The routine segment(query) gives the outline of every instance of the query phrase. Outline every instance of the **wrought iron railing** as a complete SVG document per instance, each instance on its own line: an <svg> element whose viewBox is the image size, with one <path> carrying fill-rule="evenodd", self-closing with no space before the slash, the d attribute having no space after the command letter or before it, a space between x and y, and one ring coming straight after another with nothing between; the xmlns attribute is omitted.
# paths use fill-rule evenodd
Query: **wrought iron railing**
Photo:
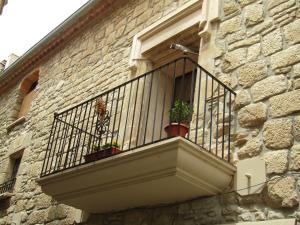
<svg viewBox="0 0 300 225"><path fill-rule="evenodd" d="M13 189L15 184L16 178L14 178L1 184L0 185L0 194L2 194L6 192L12 192Z"/></svg>
<svg viewBox="0 0 300 225"><path fill-rule="evenodd" d="M190 109L190 119L187 124L188 131L184 137L188 140L200 146L199 150L206 150L220 158L230 161L230 138L232 119L231 107L235 93L228 87L188 57L182 57L128 81L110 90L55 115L49 139L41 174L43 176L86 163L101 158L131 150L170 138L165 131L165 127L170 124L169 113L175 102L183 102L186 110ZM177 134L179 134L179 124L177 124ZM98 155L92 154L97 152Z"/></svg>

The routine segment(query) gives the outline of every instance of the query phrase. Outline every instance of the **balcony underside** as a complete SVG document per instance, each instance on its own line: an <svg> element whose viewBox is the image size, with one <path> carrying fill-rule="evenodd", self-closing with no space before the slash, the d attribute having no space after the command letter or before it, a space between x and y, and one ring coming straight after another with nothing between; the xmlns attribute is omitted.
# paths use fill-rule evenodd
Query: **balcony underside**
<svg viewBox="0 0 300 225"><path fill-rule="evenodd" d="M113 211L117 211L130 208L177 202L186 200L202 196L210 196L221 192L229 186L236 168L227 162L220 159L198 146L180 137L178 137L146 146L91 163L86 164L44 177L38 180L39 183L46 194L50 195L60 202L93 213L99 213Z"/></svg>

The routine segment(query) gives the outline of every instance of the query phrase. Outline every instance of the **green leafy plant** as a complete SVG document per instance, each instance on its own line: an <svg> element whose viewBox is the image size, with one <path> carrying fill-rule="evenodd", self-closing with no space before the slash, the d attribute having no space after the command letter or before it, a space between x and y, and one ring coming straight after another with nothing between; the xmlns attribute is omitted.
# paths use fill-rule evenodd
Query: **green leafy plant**
<svg viewBox="0 0 300 225"><path fill-rule="evenodd" d="M106 149L112 147L119 148L120 146L117 141L112 141L112 143L108 142L104 144L101 148L102 149Z"/></svg>
<svg viewBox="0 0 300 225"><path fill-rule="evenodd" d="M189 124L189 123L191 120L193 111L189 104L188 103L181 100L177 100L174 102L174 106L171 108L169 116L170 116L170 122L177 123Z"/></svg>
<svg viewBox="0 0 300 225"><path fill-rule="evenodd" d="M102 150L101 149L99 145L93 145L92 149L94 153L95 152Z"/></svg>

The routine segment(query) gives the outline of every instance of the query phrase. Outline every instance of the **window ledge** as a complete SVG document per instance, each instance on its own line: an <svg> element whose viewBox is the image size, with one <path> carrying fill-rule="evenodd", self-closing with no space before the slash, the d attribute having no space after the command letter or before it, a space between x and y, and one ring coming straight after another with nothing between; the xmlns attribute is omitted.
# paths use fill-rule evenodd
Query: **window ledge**
<svg viewBox="0 0 300 225"><path fill-rule="evenodd" d="M25 122L26 120L27 119L23 116L24 117L21 117L16 120L12 123L10 124L6 127L7 131L8 132L9 132L15 127Z"/></svg>

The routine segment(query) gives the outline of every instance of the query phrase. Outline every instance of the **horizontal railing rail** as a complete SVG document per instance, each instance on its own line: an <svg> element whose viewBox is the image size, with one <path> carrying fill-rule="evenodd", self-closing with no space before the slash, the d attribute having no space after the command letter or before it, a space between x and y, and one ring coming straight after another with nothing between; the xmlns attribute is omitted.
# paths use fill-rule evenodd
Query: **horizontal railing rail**
<svg viewBox="0 0 300 225"><path fill-rule="evenodd" d="M13 189L15 184L16 178L14 178L1 184L0 185L0 194L2 194L6 192L12 192Z"/></svg>
<svg viewBox="0 0 300 225"><path fill-rule="evenodd" d="M181 57L124 83L68 109L62 112L55 114L45 155L41 176L50 174L98 159L131 150L179 135L198 145L204 150L208 151L222 159L230 161L230 139L232 119L232 103L235 92L191 59L187 57Z"/></svg>

